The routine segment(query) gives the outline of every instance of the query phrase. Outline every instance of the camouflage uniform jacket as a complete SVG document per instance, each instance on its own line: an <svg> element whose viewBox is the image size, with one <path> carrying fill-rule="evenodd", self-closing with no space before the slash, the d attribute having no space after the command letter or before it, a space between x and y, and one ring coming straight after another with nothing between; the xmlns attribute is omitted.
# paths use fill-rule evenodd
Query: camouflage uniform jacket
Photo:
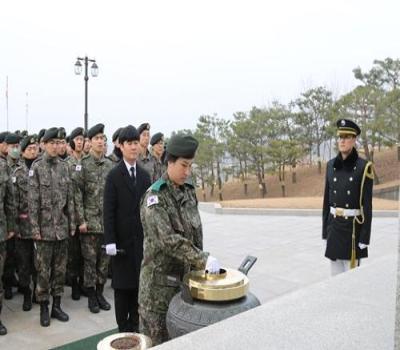
<svg viewBox="0 0 400 350"><path fill-rule="evenodd" d="M7 236L8 232L15 231L15 206L13 188L11 178L9 174L9 170L6 162L2 157L0 160L0 199L1 203L0 208L0 243L5 241Z"/></svg>
<svg viewBox="0 0 400 350"><path fill-rule="evenodd" d="M78 224L77 219L78 215L76 211L75 195L76 187L76 178L82 168L81 161L82 163L82 158L78 159L71 155L66 160L67 163L69 167L70 175L72 181L74 196L75 223Z"/></svg>
<svg viewBox="0 0 400 350"><path fill-rule="evenodd" d="M82 166L80 171L75 171L76 175L74 177L76 185L75 192L75 201L77 217L77 224L81 225L86 222L88 228L88 232L95 233L104 233L103 220L103 198L106 178L109 172L115 166L108 158L104 157L96 159L91 153L83 158L81 164Z"/></svg>
<svg viewBox="0 0 400 350"><path fill-rule="evenodd" d="M34 161L28 175L29 181L28 201L29 215L33 235L40 233L42 240L53 241L66 239L69 235L69 233L75 230L75 222L73 196L73 188L69 173L69 169L67 163L58 157L52 158L45 152L42 156Z"/></svg>
<svg viewBox="0 0 400 350"><path fill-rule="evenodd" d="M28 179L29 169L25 162L21 161L18 166L14 171L12 175L12 180L14 187L14 195L17 213L16 217L17 231L22 239L30 239L33 237L30 223L29 219L28 198Z"/></svg>
<svg viewBox="0 0 400 350"><path fill-rule="evenodd" d="M111 160L114 164L117 164L121 159L113 152L106 157Z"/></svg>
<svg viewBox="0 0 400 350"><path fill-rule="evenodd" d="M178 291L176 287L170 287L167 282L168 276L172 276L182 278L185 273L189 272L191 268L198 270L204 269L208 255L208 253L202 251L202 226L194 187L190 184L186 183L176 189L166 173L149 188L142 200L141 207L141 217L144 233L144 256L141 267L139 294L139 303L142 309L154 312L165 313L171 299Z"/></svg>
<svg viewBox="0 0 400 350"><path fill-rule="evenodd" d="M162 177L163 174L166 170L166 166L157 158L153 155L152 154L152 158L154 163L154 170L152 178L152 182L155 182Z"/></svg>
<svg viewBox="0 0 400 350"><path fill-rule="evenodd" d="M14 159L9 156L7 156L6 161L7 159L7 164L10 170L9 174L13 174L13 173L20 165L20 160L18 159Z"/></svg>
<svg viewBox="0 0 400 350"><path fill-rule="evenodd" d="M154 173L155 169L155 164L153 156L149 153L151 152L147 152L146 155L147 156L144 156L140 153L137 161L139 165L140 165L149 173L151 181L153 182Z"/></svg>

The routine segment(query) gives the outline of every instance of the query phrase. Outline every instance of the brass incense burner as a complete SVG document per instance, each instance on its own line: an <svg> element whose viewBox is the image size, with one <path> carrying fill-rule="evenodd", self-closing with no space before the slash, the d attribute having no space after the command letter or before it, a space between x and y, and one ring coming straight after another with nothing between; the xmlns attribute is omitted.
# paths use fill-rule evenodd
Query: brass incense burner
<svg viewBox="0 0 400 350"><path fill-rule="evenodd" d="M184 276L183 282L188 288L193 299L209 301L228 301L238 299L244 297L247 293L249 289L249 280L247 276L247 273L257 260L255 257L248 256L242 263L238 270L227 268L221 269L219 274L211 274L207 271L192 271Z"/></svg>

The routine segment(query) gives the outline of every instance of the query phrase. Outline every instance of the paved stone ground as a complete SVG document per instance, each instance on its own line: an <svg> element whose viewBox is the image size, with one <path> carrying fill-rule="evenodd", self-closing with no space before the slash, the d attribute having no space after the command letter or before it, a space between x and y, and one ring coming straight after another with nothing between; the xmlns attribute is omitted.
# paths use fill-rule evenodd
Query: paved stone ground
<svg viewBox="0 0 400 350"><path fill-rule="evenodd" d="M264 303L282 295L323 280L330 278L330 270L329 261L323 258L324 243L321 239L321 217L298 217L231 215L219 215L202 212L204 231L204 248L220 260L223 266L237 268L246 255L254 255L259 259L249 274L252 292ZM83 298L78 303L70 299L70 288L67 287L62 305L71 318L70 322L64 323L53 320L50 327L42 328L39 324L39 306L35 305L32 311L26 313L21 310L22 296L18 294L12 301L5 301L1 319L8 328L10 334L0 338L0 349L46 349L67 343L94 334L109 330L116 327L113 310L95 315L90 313L87 308L87 299ZM370 257L362 264L368 264L386 255L397 254L398 230L398 218L375 218L373 222L373 233L371 242ZM108 285L104 293L111 302L113 293Z"/></svg>

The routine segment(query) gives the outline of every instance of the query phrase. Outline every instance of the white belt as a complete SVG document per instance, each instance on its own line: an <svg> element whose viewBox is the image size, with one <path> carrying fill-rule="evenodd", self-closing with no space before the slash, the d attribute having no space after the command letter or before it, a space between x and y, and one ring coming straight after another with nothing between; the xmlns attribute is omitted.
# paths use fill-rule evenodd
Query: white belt
<svg viewBox="0 0 400 350"><path fill-rule="evenodd" d="M350 217L358 216L361 215L361 210L359 209L350 209L340 208L330 207L330 213L335 216Z"/></svg>

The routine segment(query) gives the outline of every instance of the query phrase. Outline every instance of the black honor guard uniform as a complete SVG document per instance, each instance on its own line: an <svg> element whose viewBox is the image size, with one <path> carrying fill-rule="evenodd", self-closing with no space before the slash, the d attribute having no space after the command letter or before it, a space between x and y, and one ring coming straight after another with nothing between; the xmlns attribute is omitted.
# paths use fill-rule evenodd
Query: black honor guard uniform
<svg viewBox="0 0 400 350"><path fill-rule="evenodd" d="M360 158L355 148L352 148L351 152L344 160L340 151L336 158L330 160L327 165L325 189L323 207L323 231L322 236L326 241L326 247L325 256L333 261L340 260L350 261L350 268L355 268L357 260L368 257L368 247L370 240L372 213L372 198L373 176L372 163ZM342 119L338 121L338 136L343 137L350 135L356 136L360 134L360 129L355 123L349 120Z"/></svg>

